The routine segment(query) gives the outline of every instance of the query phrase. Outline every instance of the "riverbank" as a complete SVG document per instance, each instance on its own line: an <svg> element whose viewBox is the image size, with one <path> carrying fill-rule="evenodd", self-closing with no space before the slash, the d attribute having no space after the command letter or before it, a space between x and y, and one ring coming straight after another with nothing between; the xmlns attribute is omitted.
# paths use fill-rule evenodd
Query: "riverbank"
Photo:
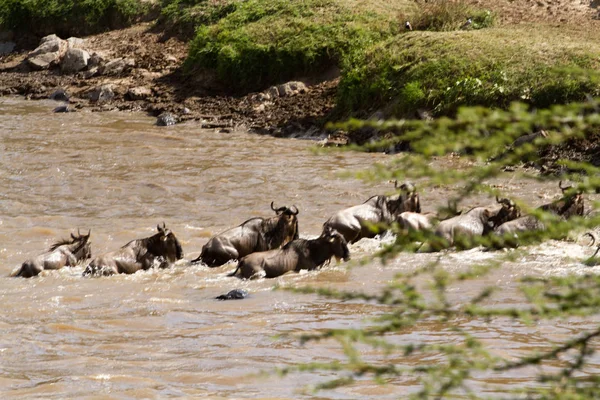
<svg viewBox="0 0 600 400"><path fill-rule="evenodd" d="M126 67L113 74L63 73L56 67L40 71L33 71L25 61L32 45L30 40L14 52L0 56L0 95L18 94L31 99L47 98L60 88L70 96L70 109L76 111L86 108L96 111L125 110L146 112L155 116L165 112L173 113L178 122L194 121L203 127L227 130L237 127L277 136L324 135L324 123L350 117L421 118L451 115L462 105L506 107L513 101L524 101L537 109L599 95L600 39L595 33L599 24L595 2L567 1L463 1L458 8L439 9L414 1L359 3L342 0L314 2L274 1L267 7L259 1L222 1L185 6L176 1L166 2L162 10L149 7L147 13L156 15L152 21L135 23L131 26L85 37L84 47L107 58L128 60ZM271 86L300 81L307 88L274 95ZM109 101L93 101L93 90L108 84L113 92ZM342 135L334 143L361 142L371 139L369 135ZM440 15L444 16L444 25L431 22ZM406 29L405 20L411 19L412 30ZM60 33L70 32L62 23ZM473 23L465 25L468 16Z"/></svg>

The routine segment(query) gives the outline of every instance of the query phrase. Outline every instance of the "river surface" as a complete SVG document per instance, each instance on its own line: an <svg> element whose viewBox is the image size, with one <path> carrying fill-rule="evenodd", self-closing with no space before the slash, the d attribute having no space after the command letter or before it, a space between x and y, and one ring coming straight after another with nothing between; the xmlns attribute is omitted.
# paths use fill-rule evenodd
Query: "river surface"
<svg viewBox="0 0 600 400"><path fill-rule="evenodd" d="M317 237L325 220L337 210L360 203L372 195L394 192L389 182L365 182L342 174L364 169L376 162L388 163L393 156L351 152L317 153L315 141L266 137L243 132L221 133L184 124L171 127L153 127L154 119L141 114L111 112L54 114L52 101L29 102L14 98L0 98L0 187L0 341L0 398L99 398L129 399L182 397L298 399L401 398L419 389L415 376L403 376L382 385L363 379L347 387L313 393L309 387L339 376L330 372L294 373L284 377L256 375L301 363L346 360L340 346L334 340L302 345L294 335L329 328L356 328L373 323L370 319L390 309L361 301L342 301L278 290L273 287L320 286L338 290L378 292L398 273L414 271L439 257L431 254L402 254L385 265L375 261L358 264L392 238L366 239L350 246L353 260L308 273L290 274L271 280L243 281L225 276L235 268L235 262L214 270L185 261L196 257L209 237L255 216L272 216L269 204L298 206L301 237ZM133 239L150 236L163 221L181 241L186 257L169 270L148 270L129 275L82 279L83 266L46 272L33 279L8 277L23 261L44 251L56 240L91 229L93 254L114 250ZM467 329L490 346L494 354L511 359L531 351L548 349L552 341L561 340L595 328L600 321L590 318L544 322L526 326L504 319L490 321L456 320L447 324L425 323L388 338L395 343L452 341L454 326ZM496 306L519 306L518 279L528 274L547 276L600 271L600 267L588 268L580 262L594 251L580 242L548 242L528 250L528 255L506 263L487 277L451 289L451 297L460 304L489 284L501 289L492 299ZM535 385L536 368L473 377L469 385L478 394L501 394L505 388ZM558 190L555 185L518 181L508 175L493 182L534 205L556 198ZM442 266L450 272L505 254L475 250L442 254ZM425 211L433 211L450 192L448 187L423 191L421 197ZM394 364L407 367L436 362L433 358L387 356ZM235 288L245 288L251 295L242 301L215 301L214 297ZM371 362L387 359L381 352L361 347L362 356ZM585 373L598 374L600 361L594 358ZM440 168L454 168L452 160L440 161Z"/></svg>

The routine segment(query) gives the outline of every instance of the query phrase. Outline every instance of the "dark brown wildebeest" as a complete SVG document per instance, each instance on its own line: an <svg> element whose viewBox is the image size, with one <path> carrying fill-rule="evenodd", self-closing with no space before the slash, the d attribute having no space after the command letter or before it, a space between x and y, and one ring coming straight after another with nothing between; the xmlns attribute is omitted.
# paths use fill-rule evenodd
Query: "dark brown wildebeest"
<svg viewBox="0 0 600 400"><path fill-rule="evenodd" d="M11 275L15 277L32 277L37 275L44 270L56 270L66 266L71 267L76 265L80 262L87 260L91 257L91 243L89 240L91 232L90 230L87 235L82 235L78 232L77 236L71 234L71 239L62 240L54 244L45 252L32 259L25 261L17 272Z"/></svg>
<svg viewBox="0 0 600 400"><path fill-rule="evenodd" d="M513 201L506 199L500 199L496 198L498 204L491 205L486 207L476 207L463 214L445 220L440 222L436 229L435 234L444 239L449 246L453 245L458 237L469 238L477 236L481 236L490 232L496 227L508 221L520 217L520 211Z"/></svg>
<svg viewBox="0 0 600 400"><path fill-rule="evenodd" d="M248 220L236 227L230 229L212 237L202 248L201 253L192 263L201 262L209 267L219 267L231 260L238 260L251 253L276 249L299 237L297 216L299 212L296 206L275 208L271 202L271 209L276 212L276 216L269 218L256 217Z"/></svg>
<svg viewBox="0 0 600 400"><path fill-rule="evenodd" d="M279 249L262 252L253 253L241 259L235 271L227 276L235 276L241 270L241 278L252 279L263 277L272 278L280 276L290 271L298 272L303 269L312 270L319 268L333 257L346 261L350 259L350 255L347 243L343 236L335 230L327 228L318 238L310 240L304 239L296 239Z"/></svg>
<svg viewBox="0 0 600 400"><path fill-rule="evenodd" d="M106 276L121 273L132 274L140 270L146 270L153 267L156 262L160 262L159 268L166 268L176 261L183 258L183 250L178 240L172 231L166 228L163 222L163 226L157 225L158 233L146 238L134 240L126 244L118 250L100 255L92 260L82 275L102 275Z"/></svg>
<svg viewBox="0 0 600 400"><path fill-rule="evenodd" d="M568 193L572 186L562 187L562 181L559 181L559 187L563 194L562 198L553 202L538 207L538 209L560 216L564 219L568 219L574 215L583 216L584 212L584 200L582 192ZM508 221L500 225L495 229L494 233L498 235L503 235L511 233L515 234L519 232L535 230L546 230L544 224L533 215L526 215L514 220Z"/></svg>
<svg viewBox="0 0 600 400"><path fill-rule="evenodd" d="M381 225L386 225L388 226L394 222L402 212L409 211L420 213L421 209L419 197L415 187L410 183L405 183L399 186L396 181L394 186L402 192L392 196L377 195L370 198L362 204L354 206L341 210L328 219L324 224L324 230L329 228L334 229L341 233L349 243L354 243L363 238L372 238L381 232Z"/></svg>

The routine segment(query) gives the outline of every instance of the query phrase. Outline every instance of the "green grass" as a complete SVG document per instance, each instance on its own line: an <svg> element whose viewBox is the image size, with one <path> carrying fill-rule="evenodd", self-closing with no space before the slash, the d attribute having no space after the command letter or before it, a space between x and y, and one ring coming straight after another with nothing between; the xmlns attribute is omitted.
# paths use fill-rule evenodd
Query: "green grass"
<svg viewBox="0 0 600 400"><path fill-rule="evenodd" d="M273 0L268 1L249 0L236 4L236 10L212 25L199 27L196 36L192 42L186 66L187 71L192 71L196 68L208 68L216 70L220 79L232 87L242 91L261 89L270 84L305 74L315 73L334 64L341 66L348 65L366 49L390 35L398 24L394 18L386 14L367 12L360 6L348 7L342 1L328 0L307 0L303 1Z"/></svg>
<svg viewBox="0 0 600 400"><path fill-rule="evenodd" d="M40 37L54 32L60 36L84 35L127 26L149 12L152 7L151 3L138 0L1 0L0 5L0 29L35 35Z"/></svg>
<svg viewBox="0 0 600 400"><path fill-rule="evenodd" d="M240 0L163 0L161 4L161 12L159 20L157 22L160 27L166 31L188 40L192 38L197 27L214 23L235 11Z"/></svg>
<svg viewBox="0 0 600 400"><path fill-rule="evenodd" d="M537 107L583 100L588 95L599 96L599 74L595 71L600 65L600 39L580 32L542 26L521 26L450 32L428 32L424 31L401 33L368 49L363 58L344 71L339 90L339 110L350 114L382 107L391 116L412 116L420 107L439 115L453 114L462 105L480 105L505 108L514 100L523 101Z"/></svg>

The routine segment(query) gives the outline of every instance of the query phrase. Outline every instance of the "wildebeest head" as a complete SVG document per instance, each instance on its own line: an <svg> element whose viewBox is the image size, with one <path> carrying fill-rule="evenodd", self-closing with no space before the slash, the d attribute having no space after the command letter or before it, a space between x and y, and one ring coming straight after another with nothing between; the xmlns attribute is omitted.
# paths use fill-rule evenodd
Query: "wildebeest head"
<svg viewBox="0 0 600 400"><path fill-rule="evenodd" d="M343 235L333 228L327 227L323 231L321 236L326 239L330 251L333 256L335 256L338 261L341 259L347 262L350 258L350 254L347 242L343 236Z"/></svg>
<svg viewBox="0 0 600 400"><path fill-rule="evenodd" d="M564 196L559 200L541 206L540 209L556 214L566 219L567 219L574 215L582 216L584 213L584 203L583 192L581 191L574 192L572 186L562 186L562 181L559 181L559 186Z"/></svg>
<svg viewBox="0 0 600 400"><path fill-rule="evenodd" d="M513 220L521 216L521 212L519 207L511 200L507 198L503 198L499 199L496 195L496 201L501 206L498 211L490 216L489 221L491 225L489 229L494 229L499 226L506 222Z"/></svg>
<svg viewBox="0 0 600 400"><path fill-rule="evenodd" d="M419 213L421 212L420 200L414 184L408 181L403 183L404 184L398 185L398 181L394 181L395 188L400 190L400 194L396 197L397 196L392 197L394 203L389 208L392 213L397 215L403 212L407 212L407 211Z"/></svg>
<svg viewBox="0 0 600 400"><path fill-rule="evenodd" d="M299 211L295 205L290 208L284 206L277 208L274 207L274 202L271 202L271 209L276 212L279 217L279 224L281 224L277 229L282 229L283 235L283 240L282 245L299 238L299 232L297 214L298 216Z"/></svg>
<svg viewBox="0 0 600 400"><path fill-rule="evenodd" d="M149 243L148 249L153 255L165 257L170 262L174 262L183 258L184 254L180 243L173 232L165 226L164 221L162 227L158 224L157 227L158 233L153 236L154 240Z"/></svg>
<svg viewBox="0 0 600 400"><path fill-rule="evenodd" d="M58 242L51 246L50 251L56 250L59 247L64 245L68 246L70 252L79 260L83 260L91 258L92 254L91 249L91 241L89 240L91 233L91 229L87 235L81 235L78 229L78 235L71 234L71 239Z"/></svg>

